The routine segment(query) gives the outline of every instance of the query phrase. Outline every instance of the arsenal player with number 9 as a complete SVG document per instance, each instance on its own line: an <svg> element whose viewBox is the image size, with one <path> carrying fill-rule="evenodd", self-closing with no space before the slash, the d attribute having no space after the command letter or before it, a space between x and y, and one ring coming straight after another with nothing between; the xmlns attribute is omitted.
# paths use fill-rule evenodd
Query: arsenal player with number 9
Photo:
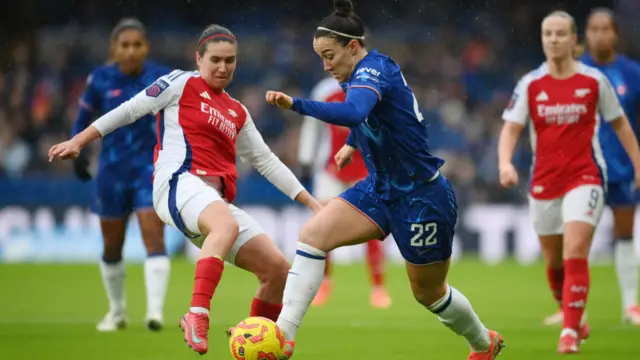
<svg viewBox="0 0 640 360"><path fill-rule="evenodd" d="M606 167L598 138L598 131L601 121L608 122L612 126L633 163L636 186L640 186L640 152L635 135L609 81L599 70L574 60L572 53L577 41L577 29L573 17L565 12L557 11L548 15L542 22L542 42L547 61L539 67L525 75L517 85L510 103L503 114L504 125L500 136L498 152L501 184L508 188L518 183L518 176L511 162L517 140L528 122L534 156L530 188L529 203L534 229L539 237L548 270L548 279L553 295L563 308L564 320L558 350L562 354L576 353L582 340L588 336L588 328L582 320L589 290L589 272L587 260L594 231L604 208L606 189Z"/></svg>

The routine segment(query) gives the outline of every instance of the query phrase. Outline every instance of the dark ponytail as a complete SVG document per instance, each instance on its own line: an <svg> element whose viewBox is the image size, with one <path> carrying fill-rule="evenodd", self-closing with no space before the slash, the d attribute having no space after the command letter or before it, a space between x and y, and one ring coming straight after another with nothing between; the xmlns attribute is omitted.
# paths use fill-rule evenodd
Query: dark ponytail
<svg viewBox="0 0 640 360"><path fill-rule="evenodd" d="M122 19L116 24L111 33L111 41L117 41L120 34L127 30L138 30L146 39L146 31L145 27L142 22L135 18L130 17Z"/></svg>
<svg viewBox="0 0 640 360"><path fill-rule="evenodd" d="M334 39L339 42L342 46L346 46L351 40L357 40L361 46L364 46L364 33L365 33L363 21L355 14L352 2L349 0L334 0L334 11L322 20L315 34L315 38L324 37L329 37Z"/></svg>
<svg viewBox="0 0 640 360"><path fill-rule="evenodd" d="M201 57L206 52L207 44L212 43L223 41L230 42L228 43L236 44L237 42L235 35L227 28L217 24L213 24L206 27L201 34L198 40L198 52Z"/></svg>

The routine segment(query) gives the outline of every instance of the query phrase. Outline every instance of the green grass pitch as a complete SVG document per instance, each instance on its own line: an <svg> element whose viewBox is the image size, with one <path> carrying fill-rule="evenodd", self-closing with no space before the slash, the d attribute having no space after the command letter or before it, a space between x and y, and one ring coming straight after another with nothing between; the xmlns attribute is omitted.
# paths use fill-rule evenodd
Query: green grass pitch
<svg viewBox="0 0 640 360"><path fill-rule="evenodd" d="M177 326L179 317L187 310L191 292L194 264L177 259L173 264L170 287L165 311L166 328L160 333L149 333L142 324L145 308L142 266L128 266L127 291L131 326L122 332L105 334L97 332L94 326L107 309L97 265L0 265L0 358L27 360L98 360L105 359L128 360L168 360L200 358L182 342L182 334ZM336 266L334 295L324 307L310 309L298 334L295 359L466 359L468 351L465 341L442 326L436 318L413 300L403 268L395 265L388 268L387 283L395 304L388 310L373 310L368 305L369 284L364 265ZM544 268L540 265L525 267L510 263L490 267L473 260L463 260L453 266L449 281L467 295L486 324L504 334L507 347L499 359L536 360L562 358L555 352L560 329L541 326L541 319L555 309L546 285ZM593 337L583 345L579 359L640 359L640 330L620 323L620 304L614 270L609 266L592 267L592 287L588 305ZM210 338L210 352L203 358L230 359L223 330L246 317L257 282L252 276L228 266L212 303Z"/></svg>

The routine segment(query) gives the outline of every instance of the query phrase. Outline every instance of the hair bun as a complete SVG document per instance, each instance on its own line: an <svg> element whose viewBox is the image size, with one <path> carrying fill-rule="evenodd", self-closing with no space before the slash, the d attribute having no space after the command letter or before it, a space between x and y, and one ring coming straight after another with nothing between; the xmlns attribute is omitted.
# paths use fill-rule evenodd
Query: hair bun
<svg viewBox="0 0 640 360"><path fill-rule="evenodd" d="M346 17L352 15L354 12L354 8L352 2L349 0L334 0L334 11L336 15Z"/></svg>

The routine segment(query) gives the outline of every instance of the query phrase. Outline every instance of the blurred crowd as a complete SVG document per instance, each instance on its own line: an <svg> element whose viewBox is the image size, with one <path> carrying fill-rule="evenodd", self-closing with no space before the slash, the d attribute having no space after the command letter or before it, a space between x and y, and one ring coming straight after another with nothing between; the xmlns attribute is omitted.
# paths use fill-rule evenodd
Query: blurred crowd
<svg viewBox="0 0 640 360"><path fill-rule="evenodd" d="M413 89L430 130L430 141L434 152L447 160L444 173L454 181L460 200L467 202L517 202L523 199L522 188L506 191L499 188L496 149L502 111L518 78L542 61L538 30L538 17L532 16L533 8L524 2L504 13L475 7L455 14L455 19L447 18L447 8L439 14L407 14L405 19L370 19L366 14L360 14L369 24L367 45L390 55L402 66L405 77ZM17 178L32 176L73 176L69 163L49 164L45 156L51 144L67 138L76 115L79 99L91 68L107 62L109 44L107 23L81 24L70 22L40 29L28 40L12 42L6 52L8 61L0 74L0 177ZM254 26L247 28L232 26L240 41L240 56L236 76L229 92L247 107L269 145L286 164L297 170L297 150L301 117L292 112L279 111L266 105L263 95L267 89L280 89L292 95L307 96L317 81L323 78L322 64L310 48L313 23L285 21L268 30ZM151 60L176 68L193 69L195 44L200 29L177 25L162 28L150 23ZM531 160L527 138L523 136L516 159L518 168L526 175ZM241 176L252 176L251 169L241 168Z"/></svg>

